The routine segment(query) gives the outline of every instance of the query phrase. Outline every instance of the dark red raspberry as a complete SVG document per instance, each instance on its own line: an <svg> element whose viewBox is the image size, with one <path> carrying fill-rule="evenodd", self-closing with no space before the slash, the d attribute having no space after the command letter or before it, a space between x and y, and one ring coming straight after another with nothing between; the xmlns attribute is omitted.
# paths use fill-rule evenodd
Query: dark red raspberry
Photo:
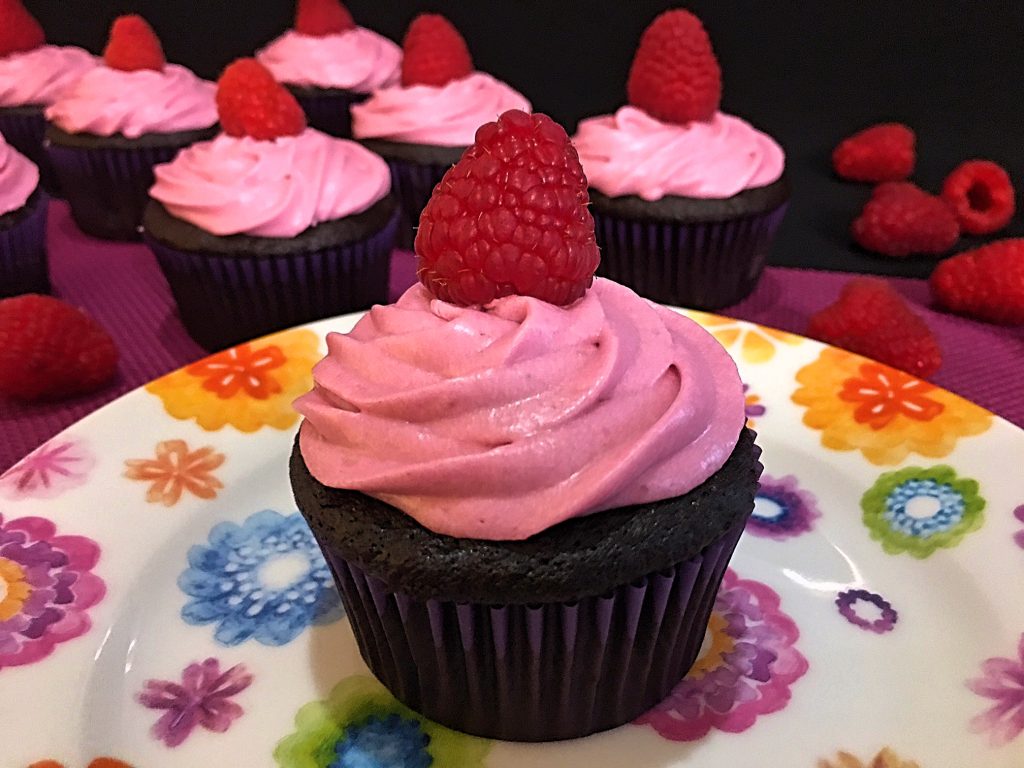
<svg viewBox="0 0 1024 768"><path fill-rule="evenodd" d="M876 187L860 215L852 224L851 231L856 242L869 251L895 257L915 255L937 255L949 251L959 239L959 226L951 209L937 196L931 195L909 182L886 182Z"/></svg>
<svg viewBox="0 0 1024 768"><path fill-rule="evenodd" d="M1013 217L1015 210L1015 192L1009 176L1005 170L995 163L987 160L971 160L963 163L953 170L944 181L941 197L953 208L963 231L975 235L991 234L1005 227Z"/></svg>
<svg viewBox="0 0 1024 768"><path fill-rule="evenodd" d="M869 127L843 140L834 150L832 156L833 167L837 175L847 180L871 182L899 181L908 178L913 172L916 160L915 148L916 136L908 126L898 123L885 123Z"/></svg>
<svg viewBox="0 0 1024 768"><path fill-rule="evenodd" d="M113 22L103 56L105 64L110 68L125 71L154 70L162 71L166 63L161 44L152 27L140 15L126 15L118 18Z"/></svg>
<svg viewBox="0 0 1024 768"><path fill-rule="evenodd" d="M451 81L468 76L473 70L473 63L465 41L459 32L446 18L439 14L424 13L416 17L410 25L403 41L402 84L406 86L418 85L442 86Z"/></svg>
<svg viewBox="0 0 1024 768"><path fill-rule="evenodd" d="M269 140L284 136L297 135L306 128L305 114L293 95L275 80L269 71L254 59L248 58L235 61L225 69L218 82L216 99L221 126L226 134L233 136L247 136L261 140Z"/></svg>
<svg viewBox="0 0 1024 768"><path fill-rule="evenodd" d="M630 70L627 89L629 103L662 121L680 124L695 120L709 120L719 108L722 88L720 67L705 29L697 17L688 11L677 9L660 14L643 33Z"/></svg>
<svg viewBox="0 0 1024 768"><path fill-rule="evenodd" d="M0 58L15 53L30 51L45 44L45 34L39 22L24 7L21 0L0 0Z"/></svg>
<svg viewBox="0 0 1024 768"><path fill-rule="evenodd" d="M1024 324L1024 239L1007 239L990 243L974 250L962 253L945 260L937 266L930 279L931 289L939 304L950 311L994 323L1009 325Z"/></svg>
<svg viewBox="0 0 1024 768"><path fill-rule="evenodd" d="M345 6L338 0L298 0L294 29L301 34L316 37L321 37L341 33L354 28L355 24L351 15Z"/></svg>
<svg viewBox="0 0 1024 768"><path fill-rule="evenodd" d="M591 284L599 259L586 182L577 154L564 129L547 116L511 110L478 129L474 143L435 188L421 216L415 243L420 281L439 299L461 305L484 305L499 297L516 294L535 297L556 305L568 305L582 296Z"/></svg>

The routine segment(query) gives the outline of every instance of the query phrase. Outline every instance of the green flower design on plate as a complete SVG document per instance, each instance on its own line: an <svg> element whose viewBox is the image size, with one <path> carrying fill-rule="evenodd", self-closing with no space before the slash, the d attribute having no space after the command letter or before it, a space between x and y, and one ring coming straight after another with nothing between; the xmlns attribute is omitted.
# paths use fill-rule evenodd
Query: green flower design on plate
<svg viewBox="0 0 1024 768"><path fill-rule="evenodd" d="M354 676L339 682L324 701L311 702L300 709L295 718L296 731L281 740L274 751L274 756L280 768L481 768L490 747L489 741L455 732L422 717L399 702L376 680L367 676Z"/></svg>
<svg viewBox="0 0 1024 768"><path fill-rule="evenodd" d="M907 553L919 559L927 558L940 548L950 548L958 545L965 535L980 528L984 521L985 500L980 496L978 482L969 478L958 478L953 468L945 464L929 468L911 467L881 475L861 499L864 523L868 528L873 539L880 541L885 552L892 555Z"/></svg>

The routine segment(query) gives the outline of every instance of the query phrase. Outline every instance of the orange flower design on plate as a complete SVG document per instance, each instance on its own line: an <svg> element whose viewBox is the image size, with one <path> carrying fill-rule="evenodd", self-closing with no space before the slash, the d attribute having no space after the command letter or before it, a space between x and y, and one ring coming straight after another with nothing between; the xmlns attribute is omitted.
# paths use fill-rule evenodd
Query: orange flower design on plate
<svg viewBox="0 0 1024 768"><path fill-rule="evenodd" d="M801 337L787 332L734 319L691 310L685 314L706 329L727 349L733 352L733 347L738 347L738 355L744 362L756 364L770 361L775 355L778 344L794 346L805 341Z"/></svg>
<svg viewBox="0 0 1024 768"><path fill-rule="evenodd" d="M874 758L864 762L848 752L840 752L834 760L820 760L817 768L921 768L917 762L903 759L890 748L884 748Z"/></svg>
<svg viewBox="0 0 1024 768"><path fill-rule="evenodd" d="M225 456L209 446L191 452L184 440L171 440L157 443L155 459L131 459L126 461L125 476L130 479L151 483L146 495L146 500L151 503L160 503L169 507L175 505L186 491L202 499L211 499L216 497L218 489L223 488L223 484L212 473L225 462Z"/></svg>
<svg viewBox="0 0 1024 768"><path fill-rule="evenodd" d="M987 411L957 396L903 372L839 349L829 347L823 350L818 359L800 370L796 378L800 386L792 396L794 402L808 408L802 420L810 428L822 431L822 444L828 448L841 451L858 450L872 463L880 465L898 464L912 452L937 459L952 453L958 438L980 434L992 425L992 417Z"/></svg>
<svg viewBox="0 0 1024 768"><path fill-rule="evenodd" d="M230 425L242 432L254 432L265 426L283 430L295 425L298 416L291 406L294 399L312 387L312 367L321 356L318 336L305 328L279 333L217 353L148 384L146 390L161 398L168 413L177 419L193 419L205 430L214 431Z"/></svg>

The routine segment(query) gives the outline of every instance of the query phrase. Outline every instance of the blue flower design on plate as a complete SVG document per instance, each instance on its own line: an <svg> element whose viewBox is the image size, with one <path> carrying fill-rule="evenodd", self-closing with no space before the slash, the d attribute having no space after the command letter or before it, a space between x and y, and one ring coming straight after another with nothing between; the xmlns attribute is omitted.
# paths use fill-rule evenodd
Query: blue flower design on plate
<svg viewBox="0 0 1024 768"><path fill-rule="evenodd" d="M429 768L433 760L427 749L430 739L421 729L418 721L402 718L397 714L390 714L383 718L373 716L361 725L347 727L343 738L335 744L336 758L328 768Z"/></svg>
<svg viewBox="0 0 1024 768"><path fill-rule="evenodd" d="M310 530L299 513L286 516L269 509L249 516L241 525L226 521L213 527L208 537L208 543L191 547L188 554L189 567L178 577L178 586L191 598L182 609L182 618L191 625L217 624L214 639L225 646L237 645L251 638L264 645L279 646L290 642L311 624L322 625L338 620L344 614L330 571Z"/></svg>
<svg viewBox="0 0 1024 768"><path fill-rule="evenodd" d="M946 484L940 483L933 479L910 479L896 486L886 500L885 519L889 521L893 530L915 537L925 537L952 529L963 520L966 510L965 499L959 491ZM915 509L916 504L921 510Z"/></svg>

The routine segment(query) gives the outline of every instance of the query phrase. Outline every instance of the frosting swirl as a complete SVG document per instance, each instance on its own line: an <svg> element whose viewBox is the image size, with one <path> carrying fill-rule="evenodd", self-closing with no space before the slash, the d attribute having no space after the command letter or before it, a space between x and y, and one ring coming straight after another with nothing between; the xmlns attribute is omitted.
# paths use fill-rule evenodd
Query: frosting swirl
<svg viewBox="0 0 1024 768"><path fill-rule="evenodd" d="M170 133L208 128L218 121L215 99L216 84L201 79L181 65L167 64L163 71L143 70L128 72L100 66L86 73L46 110L46 118L68 133L88 133L101 136L120 134L132 140L148 133Z"/></svg>
<svg viewBox="0 0 1024 768"><path fill-rule="evenodd" d="M784 171L785 153L775 141L740 118L719 112L709 121L694 121L684 124L664 123L633 106L624 106L614 114L587 119L580 123L573 140L590 186L611 197L636 195L650 202L669 195L711 199L729 198L747 189L765 186L778 180Z"/></svg>
<svg viewBox="0 0 1024 768"><path fill-rule="evenodd" d="M359 138L371 138L447 147L464 147L472 144L477 129L483 124L494 120L507 110L516 109L531 112L531 103L521 94L506 84L483 72L474 72L469 75L441 86L416 85L409 87L395 86L378 90L367 101L352 106L353 135Z"/></svg>
<svg viewBox="0 0 1024 768"><path fill-rule="evenodd" d="M299 446L311 473L325 485L361 491L397 506L432 531L453 536L497 540L524 539L567 519L610 508L668 498L691 490L720 468L733 450L744 422L742 386L734 362L711 336L689 319L643 299L619 284L598 277L584 298L566 308L519 296L504 297L481 309L455 306L434 299L421 284L410 288L395 305L374 307L348 335L328 335L328 354L314 369L315 389L294 404L304 417Z"/></svg>
<svg viewBox="0 0 1024 768"><path fill-rule="evenodd" d="M301 34L293 30L288 31L257 52L256 59L269 69L277 81L296 85L343 89L365 94L399 81L402 55L400 47L392 41L369 29L358 27L341 33L319 37Z"/></svg>
<svg viewBox="0 0 1024 768"><path fill-rule="evenodd" d="M11 54L0 59L0 107L8 107L32 105L50 105L87 72L99 65L99 60L87 51L77 47L44 45L30 51Z"/></svg>
<svg viewBox="0 0 1024 768"><path fill-rule="evenodd" d="M335 138L308 128L300 134L268 141L222 134L211 141L197 143L181 151L172 162L155 167L156 182L149 193L173 215L217 236L241 233L265 237L292 237L319 223L362 212L387 195L390 189L390 174L386 163L378 156L354 142Z"/></svg>
<svg viewBox="0 0 1024 768"><path fill-rule="evenodd" d="M18 152L0 135L0 216L9 213L23 207L40 182L38 168L29 160Z"/></svg>

